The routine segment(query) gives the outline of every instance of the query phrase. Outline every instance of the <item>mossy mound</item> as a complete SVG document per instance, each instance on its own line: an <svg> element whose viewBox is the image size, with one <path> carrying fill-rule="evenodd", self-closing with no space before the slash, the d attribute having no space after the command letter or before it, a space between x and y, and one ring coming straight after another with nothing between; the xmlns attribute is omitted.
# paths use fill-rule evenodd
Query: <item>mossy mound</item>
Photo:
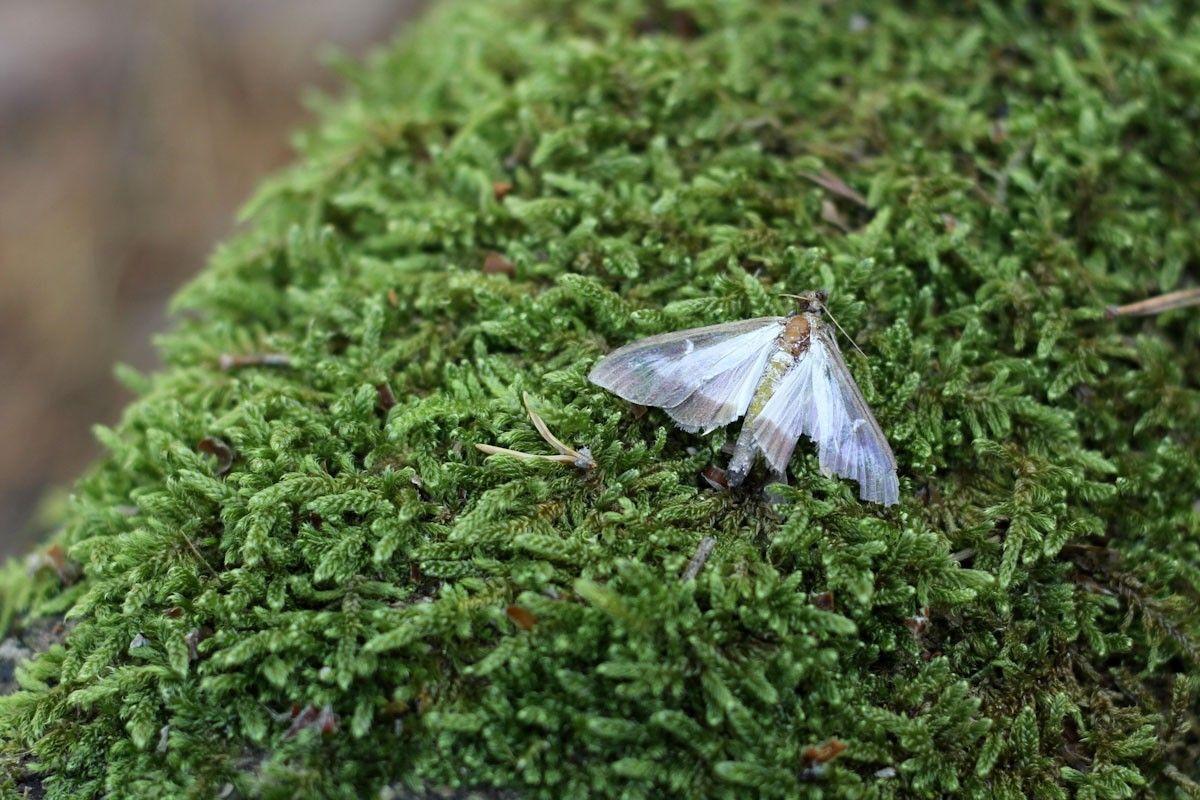
<svg viewBox="0 0 1200 800"><path fill-rule="evenodd" d="M39 786L50 797L445 797L460 789L520 798L885 796L1056 797L1197 796L1200 665L1200 317L1184 310L1144 320L1106 320L1103 307L1178 287L1200 263L1200 26L1193 3L1064 2L1000 5L895 3L854 13L845 4L510 2L454 3L347 76L353 88L300 143L300 163L261 192L247 227L180 298L181 324L161 342L167 369L127 379L141 393L117 429L100 434L112 452L79 485L57 543L35 576L8 567L2 617L17 631L66 614L61 639L19 670L23 689L0 701L4 792ZM801 443L780 503L765 502L760 475L744 492L714 492L699 477L737 427L702 438L677 432L657 410L642 415L584 380L598 355L644 334L788 310L779 292L829 287L832 310L868 356L847 356L899 460L903 501L893 510L858 502L853 483L820 477L811 445ZM596 470L481 456L475 442L548 453L520 404L523 391L563 441L592 448ZM717 547L694 580L680 575L706 535Z"/></svg>

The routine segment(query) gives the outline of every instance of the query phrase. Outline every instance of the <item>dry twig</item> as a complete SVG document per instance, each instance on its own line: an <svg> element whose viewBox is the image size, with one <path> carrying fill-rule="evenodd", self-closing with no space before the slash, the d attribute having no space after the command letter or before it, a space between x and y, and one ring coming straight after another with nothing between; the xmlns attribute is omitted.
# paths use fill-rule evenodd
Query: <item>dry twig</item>
<svg viewBox="0 0 1200 800"><path fill-rule="evenodd" d="M478 450L488 455L504 455L524 460L544 460L573 465L582 470L594 469L595 463L588 448L582 447L577 450L568 446L551 433L543 420L530 406L528 394L524 394L523 399L526 410L535 427L545 441L558 451L558 455L532 454L487 444L475 444Z"/></svg>
<svg viewBox="0 0 1200 800"><path fill-rule="evenodd" d="M1106 315L1109 319L1125 316L1148 316L1179 308L1195 305L1200 305L1200 287L1172 292L1137 302L1120 306L1107 306Z"/></svg>

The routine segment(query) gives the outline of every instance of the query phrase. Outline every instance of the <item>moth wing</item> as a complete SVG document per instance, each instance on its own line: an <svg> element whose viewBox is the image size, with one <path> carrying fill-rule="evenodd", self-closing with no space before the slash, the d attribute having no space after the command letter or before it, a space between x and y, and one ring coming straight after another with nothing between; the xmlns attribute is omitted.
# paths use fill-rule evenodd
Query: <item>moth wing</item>
<svg viewBox="0 0 1200 800"><path fill-rule="evenodd" d="M752 439L762 453L772 470L779 474L785 473L801 433L816 440L815 432L822 428L818 412L824 409L826 417L835 412L830 406L831 398L826 390L824 400L817 400L816 393L824 388L817 375L826 368L820 363L825 357L810 348L782 378L760 413L749 422Z"/></svg>
<svg viewBox="0 0 1200 800"><path fill-rule="evenodd" d="M818 444L819 463L823 473L854 479L859 483L861 499L891 506L899 501L899 489L894 457L887 442L846 367L835 342L825 331L813 331L808 349L782 380L762 411L751 423L754 440L772 468L779 473L785 472L800 434L806 435Z"/></svg>
<svg viewBox="0 0 1200 800"><path fill-rule="evenodd" d="M668 333L643 339L622 347L602 358L589 373L590 381L629 401L643 405L674 409L687 401L699 390L711 384L709 391L730 393L741 387L751 363L768 351L782 329L784 319L780 317L764 317L712 326ZM704 412L698 401L681 409L680 415L696 428L695 420L702 419Z"/></svg>
<svg viewBox="0 0 1200 800"><path fill-rule="evenodd" d="M899 486L896 461L887 439L864 399L858 386L849 372L839 349L829 329L818 331L818 338L825 340L830 359L830 373L839 392L850 424L839 431L836 446L827 448L823 442L819 453L821 469L858 480L860 486L860 498L888 506L899 502Z"/></svg>
<svg viewBox="0 0 1200 800"><path fill-rule="evenodd" d="M744 415L751 402L774 349L772 340L765 346L758 346L758 351L747 353L749 357L729 369L710 378L681 403L665 410L685 431L708 433Z"/></svg>

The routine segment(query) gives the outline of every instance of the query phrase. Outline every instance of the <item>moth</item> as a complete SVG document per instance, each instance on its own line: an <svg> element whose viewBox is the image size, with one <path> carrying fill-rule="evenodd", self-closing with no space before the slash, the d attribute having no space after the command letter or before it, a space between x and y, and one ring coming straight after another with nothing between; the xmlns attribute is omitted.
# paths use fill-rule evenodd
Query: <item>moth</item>
<svg viewBox="0 0 1200 800"><path fill-rule="evenodd" d="M827 292L817 291L796 295L797 311L786 317L764 317L668 333L636 341L603 357L590 372L588 380L630 402L662 408L682 429L703 435L746 416L725 475L729 487L741 485L760 452L775 476L782 479L801 434L817 443L821 472L857 480L861 499L889 506L898 503L899 487L895 459L887 440L845 364L831 327L825 320Z"/></svg>

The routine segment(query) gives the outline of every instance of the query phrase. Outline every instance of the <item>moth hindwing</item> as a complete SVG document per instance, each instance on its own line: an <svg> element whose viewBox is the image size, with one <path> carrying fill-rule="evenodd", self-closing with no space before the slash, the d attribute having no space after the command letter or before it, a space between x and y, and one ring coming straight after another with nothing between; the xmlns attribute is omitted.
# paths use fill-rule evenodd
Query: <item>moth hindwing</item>
<svg viewBox="0 0 1200 800"><path fill-rule="evenodd" d="M746 416L726 475L730 486L740 485L760 453L777 477L782 478L801 434L817 442L821 472L857 480L862 499L887 505L898 503L899 489L895 459L885 437L846 366L833 333L824 320L824 296L814 293L800 296L802 304L799 312L787 317L765 317L657 335L623 346L600 360L588 376L592 382L633 403L662 408L684 431L706 433Z"/></svg>

